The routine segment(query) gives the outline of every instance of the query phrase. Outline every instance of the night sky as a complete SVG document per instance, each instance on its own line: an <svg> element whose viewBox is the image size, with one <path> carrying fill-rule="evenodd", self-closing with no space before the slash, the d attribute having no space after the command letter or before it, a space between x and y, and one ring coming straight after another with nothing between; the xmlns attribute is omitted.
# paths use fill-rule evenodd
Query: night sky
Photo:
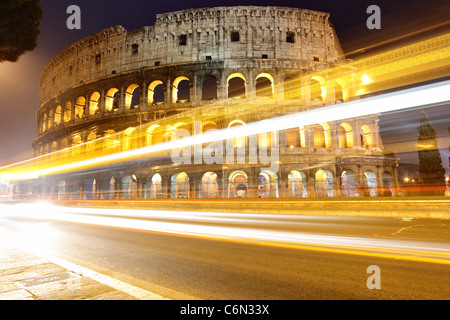
<svg viewBox="0 0 450 320"><path fill-rule="evenodd" d="M322 0L291 1L287 0L267 1L261 0L245 1L233 0L225 1L197 0L185 1L167 0L163 1L133 0L96 0L40 0L44 13L37 49L23 55L17 63L0 63L0 166L31 158L33 154L31 145L36 137L36 128L35 115L39 105L39 74L52 57L76 41L106 28L116 25L123 25L128 31L155 24L155 14L191 8L243 5L266 5L295 7L327 12L331 14L330 20L334 25L345 52L349 53L366 46L390 39L443 22L447 21L450 14L450 6L448 1L442 0L417 1L353 0L328 1ZM380 123L384 142L388 144L402 139L416 140L420 110L403 115L389 116L382 117ZM448 170L448 137L449 111L442 108L438 110L430 110L429 115L438 132L444 167ZM376 4L381 8L382 18L382 30L369 30L366 26L367 17L366 10L370 4ZM74 4L81 8L81 30L68 30L65 22L69 16L66 12L68 6ZM402 155L404 161L414 162L417 157L416 152Z"/></svg>

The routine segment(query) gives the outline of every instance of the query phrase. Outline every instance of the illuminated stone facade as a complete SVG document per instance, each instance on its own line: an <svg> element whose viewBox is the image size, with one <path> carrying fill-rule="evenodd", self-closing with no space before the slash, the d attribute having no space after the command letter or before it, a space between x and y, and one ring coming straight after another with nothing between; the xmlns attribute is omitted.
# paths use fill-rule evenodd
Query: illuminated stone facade
<svg viewBox="0 0 450 320"><path fill-rule="evenodd" d="M281 7L239 6L191 9L157 15L155 25L129 32L120 26L107 29L77 42L53 58L43 71L40 80L40 107L36 115L38 131L34 146L36 155L43 155L74 146L84 145L123 132L115 147L124 151L173 139L173 129L182 128L192 133L194 120L202 118L202 130L226 128L347 101L361 88L351 81L339 82L327 79L327 70L347 62L327 13L301 9ZM277 172L262 171L261 163L224 165L188 164L174 165L171 158L152 160L95 173L85 172L78 175L48 178L45 191L50 197L61 199L73 198L100 199L120 198L197 197L288 197L342 196L393 194L396 178L395 159L383 156L383 147L378 128L378 118L374 116L330 123L322 123L274 133L279 145L279 168ZM241 112L230 114L227 109L243 105ZM207 115L211 105L221 112ZM145 135L137 134L145 127Z"/></svg>

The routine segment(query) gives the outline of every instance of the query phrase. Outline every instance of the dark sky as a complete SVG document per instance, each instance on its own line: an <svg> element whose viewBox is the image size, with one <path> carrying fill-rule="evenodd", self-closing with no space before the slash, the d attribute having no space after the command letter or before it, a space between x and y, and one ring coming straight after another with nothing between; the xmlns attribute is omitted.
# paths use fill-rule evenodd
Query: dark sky
<svg viewBox="0 0 450 320"><path fill-rule="evenodd" d="M407 34L448 20L450 8L447 0L414 1L358 0L336 0L332 1L318 0L278 0L274 1L256 0L242 1L238 0L218 1L192 0L188 1L172 0L159 1L139 0L41 0L44 14L37 48L21 57L17 63L0 63L0 166L31 158L33 154L31 145L36 136L35 114L39 106L39 90L38 81L40 73L44 67L53 56L74 42L101 30L116 25L121 25L130 31L145 26L154 24L156 14L190 8L242 5L268 5L293 7L330 12L330 19L336 30L345 52L349 53L357 49ZM382 30L368 30L366 26L367 15L366 10L370 4L376 4L381 8L382 18ZM65 22L69 16L66 12L68 5L77 4L81 9L81 30L68 30ZM440 134L448 137L448 132L443 132L447 125L439 124ZM442 112L434 112L430 118L442 119ZM444 154L444 166L448 167L448 154ZM409 132L416 138L417 134L409 127ZM388 125L392 129L392 122Z"/></svg>

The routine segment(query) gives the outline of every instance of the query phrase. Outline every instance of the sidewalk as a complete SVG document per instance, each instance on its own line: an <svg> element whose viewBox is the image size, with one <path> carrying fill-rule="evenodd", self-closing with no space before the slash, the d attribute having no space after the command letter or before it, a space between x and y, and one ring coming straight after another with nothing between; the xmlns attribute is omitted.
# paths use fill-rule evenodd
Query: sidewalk
<svg viewBox="0 0 450 320"><path fill-rule="evenodd" d="M42 258L29 254L24 251L10 247L0 245L0 300L139 300L136 297L99 282L81 273L68 269Z"/></svg>

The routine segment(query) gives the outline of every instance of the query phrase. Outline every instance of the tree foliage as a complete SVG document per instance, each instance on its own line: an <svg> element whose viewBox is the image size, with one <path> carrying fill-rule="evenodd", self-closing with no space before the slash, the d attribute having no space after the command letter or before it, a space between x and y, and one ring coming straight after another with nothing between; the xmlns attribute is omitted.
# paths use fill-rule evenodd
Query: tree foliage
<svg viewBox="0 0 450 320"><path fill-rule="evenodd" d="M13 62L17 61L19 57L27 51L33 50L37 45L37 38L40 32L40 23L43 16L42 8L40 4L40 0L0 0L0 62L8 61Z"/></svg>
<svg viewBox="0 0 450 320"><path fill-rule="evenodd" d="M424 184L443 184L445 180L445 171L443 167L440 153L437 145L436 130L433 126L427 114L422 110L420 120L420 124L417 128L419 132L418 142L419 162L419 174Z"/></svg>

